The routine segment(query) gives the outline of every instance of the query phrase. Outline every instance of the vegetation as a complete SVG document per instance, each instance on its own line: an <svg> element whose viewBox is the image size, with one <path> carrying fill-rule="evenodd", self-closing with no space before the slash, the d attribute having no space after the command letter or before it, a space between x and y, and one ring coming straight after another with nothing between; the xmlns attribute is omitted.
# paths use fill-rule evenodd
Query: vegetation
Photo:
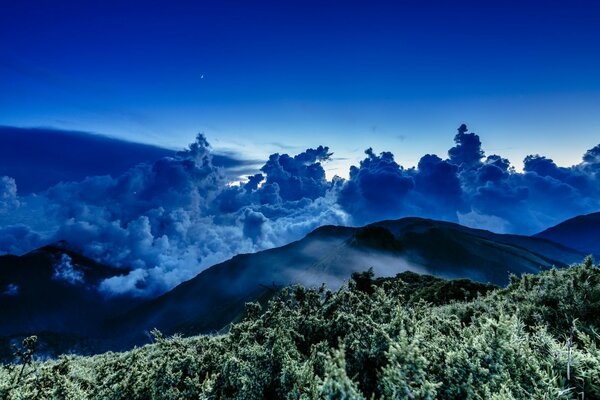
<svg viewBox="0 0 600 400"><path fill-rule="evenodd" d="M154 330L155 343L123 353L108 353L91 357L65 356L46 362L27 360L0 368L0 399L270 399L551 399L600 399L600 269L588 258L582 265L515 278L507 288L497 288L468 281L445 281L432 277L406 273L387 279L376 279L368 272L356 275L338 292L332 293L325 288L309 289L298 286L284 289L263 311L258 303L247 304L245 317L224 335L165 338Z"/></svg>

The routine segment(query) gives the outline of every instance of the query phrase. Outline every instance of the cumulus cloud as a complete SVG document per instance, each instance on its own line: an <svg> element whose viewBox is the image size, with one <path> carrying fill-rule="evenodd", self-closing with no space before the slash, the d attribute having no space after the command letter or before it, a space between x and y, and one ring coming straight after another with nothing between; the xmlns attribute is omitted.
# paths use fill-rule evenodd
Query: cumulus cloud
<svg viewBox="0 0 600 400"><path fill-rule="evenodd" d="M6 176L2 176L0 179L0 213L5 213L11 211L16 208L20 206L20 203L17 194L17 186L15 181L13 178Z"/></svg>
<svg viewBox="0 0 600 400"><path fill-rule="evenodd" d="M67 254L62 254L60 261L55 264L54 268L53 279L65 282L71 285L75 285L80 284L84 282L84 277L83 272L76 269L72 264L72 258Z"/></svg>
<svg viewBox="0 0 600 400"><path fill-rule="evenodd" d="M365 160L361 162L359 167L352 167L349 180L345 182L340 192L340 203L353 219L361 223L372 222L378 219L405 216L421 216L458 222L474 227L512 233L531 234L576 215L597 211L600 207L600 145L586 152L580 164L569 167L559 167L551 159L538 155L527 156L524 161L524 173L517 173L508 160L498 155L485 156L479 136L469 131L464 124L459 127L454 140L456 145L449 150L447 160L435 155L426 155L422 157L417 168L405 169L395 162L391 153L384 152L377 156L369 149Z"/></svg>
<svg viewBox="0 0 600 400"><path fill-rule="evenodd" d="M214 164L212 151L204 137L200 134L194 143L186 150L152 163L141 163L118 176L92 176L78 182L61 182L43 193L45 200L43 214L49 230L42 232L24 224L5 226L0 230L0 247L3 252L21 253L47 242L65 240L74 249L100 262L123 268L125 274L105 280L99 287L106 294L153 295L167 290L198 273L205 268L239 253L255 251L285 244L300 237L324 223L348 224L347 216L337 204L332 182L327 182L321 162L332 156L325 147L310 149L297 155L277 154L270 157L258 175L239 185L232 186L224 168ZM69 259L63 258L56 267L55 278L77 284L78 276Z"/></svg>
<svg viewBox="0 0 600 400"><path fill-rule="evenodd" d="M392 153L386 151L377 156L370 147L364 152L367 156L358 167L354 166L350 168L349 180L342 185L339 197L339 201L343 208L352 215L358 223L375 220L379 218L393 218L398 215L404 214L410 211L411 204L406 201L406 197L415 187L414 177L395 161Z"/></svg>
<svg viewBox="0 0 600 400"><path fill-rule="evenodd" d="M108 295L148 296L163 292L192 277L205 268L240 253L252 252L286 244L325 224L360 225L379 220L415 216L441 219L501 232L530 234L578 214L600 209L600 145L586 152L580 164L565 169L544 156L533 155L526 157L524 172L516 172L508 160L498 155L485 155L479 136L461 125L455 137L455 146L448 151L447 157L431 154L424 155L415 168L404 168L390 152L375 153L372 149L366 150L364 159L351 169L347 180L337 177L327 181L323 165L333 156L328 147L320 146L293 155L273 153L262 167L241 183L231 184L232 179L218 163L206 139L200 134L187 150L164 157L153 163L140 163L118 175L91 176L79 181L58 183L35 198L18 196L14 180L4 177L0 182L1 208L37 207L37 226L30 222L14 223L14 213L0 213L0 253L23 253L49 241L66 240L72 248L100 262L123 268L123 275L104 280L98 289ZM61 259L56 274L68 282L77 283L77 271L68 259Z"/></svg>
<svg viewBox="0 0 600 400"><path fill-rule="evenodd" d="M479 166L484 154L481 148L481 142L479 136L474 133L467 133L468 129L465 123L458 128L458 132L454 139L456 146L452 148L448 151L450 162L458 166L462 169L475 168Z"/></svg>
<svg viewBox="0 0 600 400"><path fill-rule="evenodd" d="M25 194L41 192L62 181L79 181L88 176L107 175L118 176L139 163L151 163L166 156L174 156L177 152L171 149L131 142L88 132L72 131L48 128L20 128L0 125L0 175L10 176L18 182L20 193ZM238 154L221 150L212 156L212 164L224 167L225 173L232 179L254 172L261 165L260 161L240 158Z"/></svg>

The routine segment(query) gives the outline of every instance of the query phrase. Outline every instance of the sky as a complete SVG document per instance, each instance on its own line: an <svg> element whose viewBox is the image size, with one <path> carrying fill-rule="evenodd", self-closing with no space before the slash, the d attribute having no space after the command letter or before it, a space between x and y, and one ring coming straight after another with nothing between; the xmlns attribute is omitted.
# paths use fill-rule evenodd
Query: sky
<svg viewBox="0 0 600 400"><path fill-rule="evenodd" d="M524 156L534 153L544 154L563 167L580 163L582 154L598 143L600 127L600 3L594 1L389 1L122 1L57 1L3 0L0 16L0 125L18 127L40 127L101 133L120 139L179 149L194 141L196 133L203 132L215 149L243 153L248 159L264 159L273 152L299 153L308 147L328 146L335 154L325 165L326 175L348 177L349 166L357 164L366 148L393 152L402 166L415 166L424 153L445 155L461 122L480 135L488 153L500 153L521 170Z"/></svg>
<svg viewBox="0 0 600 400"><path fill-rule="evenodd" d="M74 251L125 271L123 275L103 281L97 289L108 295L153 296L170 289L214 264L234 256L285 245L324 225L360 226L385 219L420 216L502 233L532 235L572 217L600 211L600 3L589 1L416 2L261 1L57 1L0 0L0 254L20 254L63 240Z"/></svg>

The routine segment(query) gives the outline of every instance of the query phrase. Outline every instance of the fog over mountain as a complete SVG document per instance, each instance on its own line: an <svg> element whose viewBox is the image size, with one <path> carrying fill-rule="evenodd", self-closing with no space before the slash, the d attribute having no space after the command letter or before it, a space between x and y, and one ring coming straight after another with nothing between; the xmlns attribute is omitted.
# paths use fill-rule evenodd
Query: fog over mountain
<svg viewBox="0 0 600 400"><path fill-rule="evenodd" d="M429 154L423 156L416 168L403 168L390 152L377 153L370 148L358 166L351 167L348 180L337 177L327 180L322 164L332 157L329 147L319 146L294 155L272 154L259 171L240 184L233 184L226 165L218 165L207 141L201 134L187 150L149 162L139 163L121 174L89 176L79 181L64 181L36 194L20 195L19 181L9 177L0 178L0 253L20 254L49 243L64 239L75 250L101 263L130 270L126 275L107 278L99 284L100 290L107 295L129 294L148 296L163 292L194 276L207 267L236 255L283 245L299 238L321 225L362 225L379 220L415 216L444 220L503 233L532 234L571 217L600 209L600 145L587 151L578 165L562 168L544 156L532 155L524 159L524 172L517 172L508 160L498 155L485 155L479 136L461 125L455 137L455 146L449 149L447 157Z"/></svg>

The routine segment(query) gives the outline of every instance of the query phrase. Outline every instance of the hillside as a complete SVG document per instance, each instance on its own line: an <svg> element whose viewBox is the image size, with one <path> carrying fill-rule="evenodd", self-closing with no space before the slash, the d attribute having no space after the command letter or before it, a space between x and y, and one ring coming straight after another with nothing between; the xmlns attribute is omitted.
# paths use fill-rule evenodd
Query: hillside
<svg viewBox="0 0 600 400"><path fill-rule="evenodd" d="M355 274L350 282L334 294L326 289L286 288L263 309L255 303L246 304L246 317L225 335L166 338L154 331L155 343L123 353L108 353L92 357L67 357L43 363L28 361L27 349L34 350L34 339L26 341L21 358L25 364L0 367L0 399L29 398L150 399L200 398L205 399L405 399L600 399L600 327L597 317L600 313L600 268L589 259L582 265L515 278L507 288L497 289L470 281L443 281L433 277L402 273L393 278L375 279L368 273Z"/></svg>
<svg viewBox="0 0 600 400"><path fill-rule="evenodd" d="M600 212L578 216L563 222L555 226L545 230L535 235L535 237L546 239L556 242L577 250L586 254L593 254L600 257Z"/></svg>
<svg viewBox="0 0 600 400"><path fill-rule="evenodd" d="M583 254L544 239L512 235L500 235L455 224L418 218L406 218L394 221L384 221L361 228L326 226L317 229L301 240L282 247L251 254L242 254L210 268L158 298L147 300L124 297L107 297L97 288L101 280L127 272L97 263L70 250L65 242L42 248L19 257L9 255L0 257L0 306L4 312L0 313L0 357L5 356L9 345L27 334L37 333L51 357L63 351L94 352L110 349L125 349L148 342L150 329L158 328L168 334L178 333L189 335L227 330L228 325L242 317L245 301L259 301L264 305L285 286L298 283L312 288L325 283L335 290L354 272L372 267L377 276L393 276L400 272L411 271L449 278L465 278L506 286L509 274L536 273L554 266L562 267L582 259Z"/></svg>
<svg viewBox="0 0 600 400"><path fill-rule="evenodd" d="M455 224L417 218L406 218L395 221L386 221L359 228L328 226L318 228L303 239L285 246L252 254L243 254L208 269L169 292L136 308L107 324L106 330L110 332L122 332L121 337L133 336L130 343L140 343L147 339L147 332L155 327L169 334L177 332L187 334L218 331L239 315L245 302L259 298L268 298L277 292L279 287L297 283L312 287L325 283L331 288L338 288L351 273L372 267L377 276L393 276L400 272L411 271L449 278L465 278L506 286L510 274L537 273L553 266L562 267L582 259L582 254L543 239L512 235L502 235L468 228Z"/></svg>
<svg viewBox="0 0 600 400"><path fill-rule="evenodd" d="M28 332L51 331L85 335L94 334L98 329L99 321L117 312L139 303L135 299L117 298L108 299L97 290L99 282L107 278L126 273L126 271L101 264L68 249L63 242L46 246L21 256L8 255L0 256L0 323L0 335L9 335Z"/></svg>

